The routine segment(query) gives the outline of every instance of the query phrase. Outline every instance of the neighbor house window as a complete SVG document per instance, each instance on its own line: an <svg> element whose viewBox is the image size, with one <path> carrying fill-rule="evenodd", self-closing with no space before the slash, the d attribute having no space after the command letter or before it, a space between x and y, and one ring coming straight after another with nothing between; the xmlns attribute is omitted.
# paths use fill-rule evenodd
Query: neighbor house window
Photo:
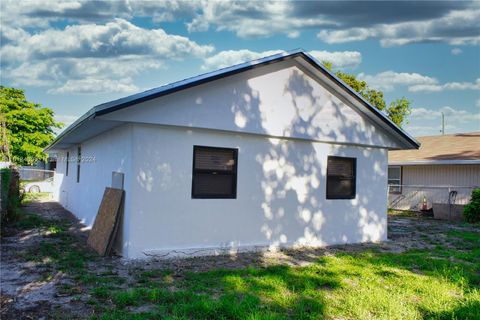
<svg viewBox="0 0 480 320"><path fill-rule="evenodd" d="M354 199L356 195L356 159L344 157L328 156L327 173L327 199Z"/></svg>
<svg viewBox="0 0 480 320"><path fill-rule="evenodd" d="M193 155L192 198L206 198L210 199L221 198L236 198L237 176L237 163L238 149L194 146Z"/></svg>
<svg viewBox="0 0 480 320"><path fill-rule="evenodd" d="M68 176L69 168L69 152L67 152L66 155L66 170L65 175Z"/></svg>
<svg viewBox="0 0 480 320"><path fill-rule="evenodd" d="M389 192L392 193L401 193L402 175L402 167L400 166L389 166L388 169L388 178Z"/></svg>
<svg viewBox="0 0 480 320"><path fill-rule="evenodd" d="M77 152L77 184L80 180L80 171L81 155L81 146L79 146Z"/></svg>

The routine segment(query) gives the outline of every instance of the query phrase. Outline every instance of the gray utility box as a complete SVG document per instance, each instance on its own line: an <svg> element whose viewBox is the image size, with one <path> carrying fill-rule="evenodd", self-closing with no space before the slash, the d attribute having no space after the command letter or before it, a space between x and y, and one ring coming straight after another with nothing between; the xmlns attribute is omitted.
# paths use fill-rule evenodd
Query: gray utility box
<svg viewBox="0 0 480 320"><path fill-rule="evenodd" d="M433 210L434 218L438 219L459 221L463 219L463 213L464 205L454 204L437 203L433 203Z"/></svg>

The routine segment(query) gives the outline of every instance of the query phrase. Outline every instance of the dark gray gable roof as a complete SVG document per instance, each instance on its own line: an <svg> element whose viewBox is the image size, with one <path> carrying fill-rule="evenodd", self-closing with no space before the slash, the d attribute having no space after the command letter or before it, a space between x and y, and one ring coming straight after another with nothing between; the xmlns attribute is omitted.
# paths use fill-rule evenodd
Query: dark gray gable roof
<svg viewBox="0 0 480 320"><path fill-rule="evenodd" d="M60 134L56 138L46 149L47 150L51 148L64 137L70 133L87 120L143 102L199 85L262 66L297 57L302 57L307 61L315 68L327 76L354 97L384 122L397 134L404 138L412 147L418 149L420 145L414 138L395 124L383 113L374 107L359 94L337 77L333 73L327 69L313 57L302 49L297 49L291 51L277 54L210 72L142 92L95 106L78 119Z"/></svg>

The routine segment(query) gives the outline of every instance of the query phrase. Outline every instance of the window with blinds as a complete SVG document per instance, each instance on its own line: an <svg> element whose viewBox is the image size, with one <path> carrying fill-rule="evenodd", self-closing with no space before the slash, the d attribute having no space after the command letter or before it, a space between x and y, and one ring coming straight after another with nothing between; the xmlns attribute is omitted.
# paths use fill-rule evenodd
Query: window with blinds
<svg viewBox="0 0 480 320"><path fill-rule="evenodd" d="M192 185L192 198L207 198L211 199L220 198L236 198L237 172L237 163L238 149L194 146Z"/></svg>
<svg viewBox="0 0 480 320"><path fill-rule="evenodd" d="M356 159L354 158L340 157L328 156L327 173L327 199L354 199L356 196Z"/></svg>

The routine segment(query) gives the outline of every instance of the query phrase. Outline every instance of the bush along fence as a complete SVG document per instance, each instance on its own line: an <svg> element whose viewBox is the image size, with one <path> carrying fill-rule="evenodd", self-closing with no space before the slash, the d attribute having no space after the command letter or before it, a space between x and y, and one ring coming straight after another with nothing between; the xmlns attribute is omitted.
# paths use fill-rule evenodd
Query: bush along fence
<svg viewBox="0 0 480 320"><path fill-rule="evenodd" d="M15 220L18 214L18 208L20 203L19 178L19 174L15 167L11 167L9 168L4 168L0 169L0 209L1 221L3 225L3 223Z"/></svg>
<svg viewBox="0 0 480 320"><path fill-rule="evenodd" d="M474 189L471 195L470 203L465 206L464 211L464 217L467 222L474 223L479 223L480 221L480 188L475 188L477 189Z"/></svg>

